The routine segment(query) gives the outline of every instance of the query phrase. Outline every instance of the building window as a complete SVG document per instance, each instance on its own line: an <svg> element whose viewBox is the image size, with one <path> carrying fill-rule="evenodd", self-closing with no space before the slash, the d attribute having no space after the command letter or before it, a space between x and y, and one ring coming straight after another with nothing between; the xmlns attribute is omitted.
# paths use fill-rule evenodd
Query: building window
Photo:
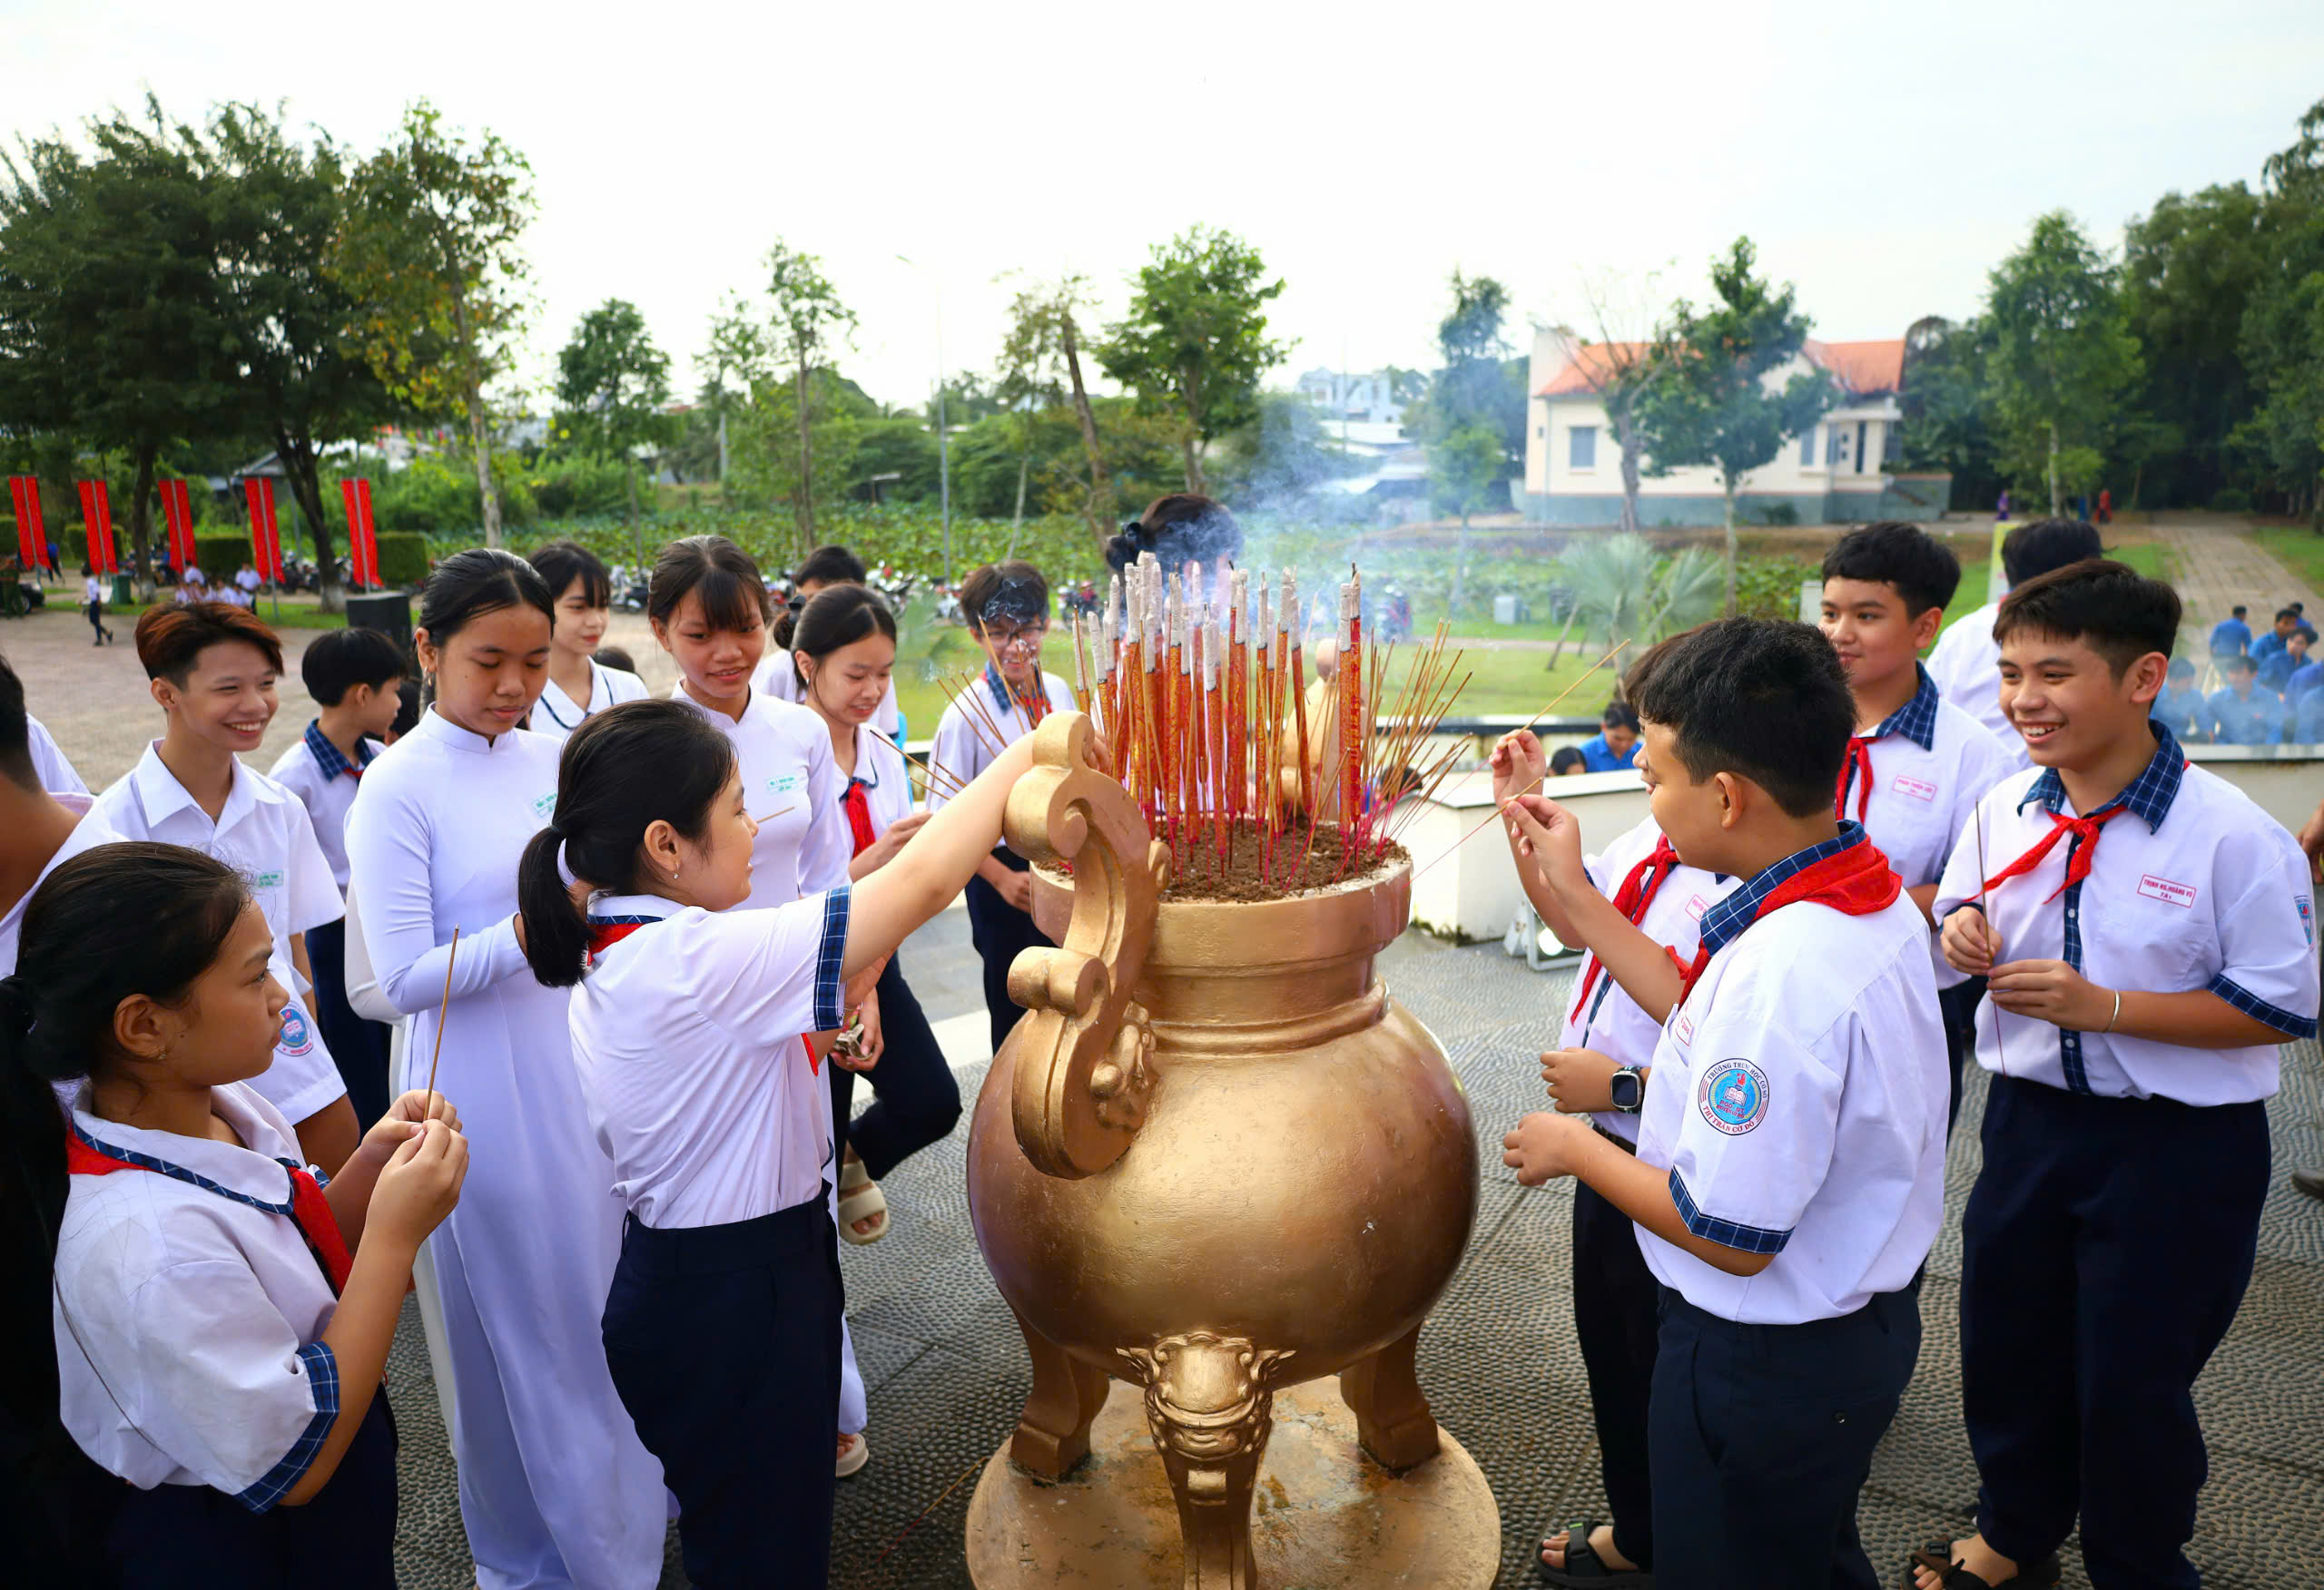
<svg viewBox="0 0 2324 1590"><path fill-rule="evenodd" d="M1812 467L1815 463L1815 449L1816 429L1811 426L1800 437L1799 465L1804 467Z"/></svg>
<svg viewBox="0 0 2324 1590"><path fill-rule="evenodd" d="M1828 466L1836 466L1846 458L1845 433L1842 427L1837 425L1824 427L1826 440L1825 464Z"/></svg>
<svg viewBox="0 0 2324 1590"><path fill-rule="evenodd" d="M1570 448L1569 458L1570 467L1578 470L1594 468L1594 461L1597 427L1579 426L1569 427Z"/></svg>
<svg viewBox="0 0 2324 1590"><path fill-rule="evenodd" d="M1889 464L1899 464L1902 460L1902 447L1901 426L1893 420L1883 424L1883 461Z"/></svg>
<svg viewBox="0 0 2324 1590"><path fill-rule="evenodd" d="M1545 438L1546 435L1546 425L1541 425L1536 427L1536 435L1537 438Z"/></svg>

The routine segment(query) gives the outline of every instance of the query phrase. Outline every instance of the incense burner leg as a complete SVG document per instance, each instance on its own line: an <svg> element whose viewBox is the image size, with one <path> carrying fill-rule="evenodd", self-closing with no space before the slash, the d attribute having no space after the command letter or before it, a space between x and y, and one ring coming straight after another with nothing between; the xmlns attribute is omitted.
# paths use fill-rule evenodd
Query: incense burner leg
<svg viewBox="0 0 2324 1590"><path fill-rule="evenodd" d="M1089 1428L1105 1403L1111 1384L1108 1377L1101 1370L1077 1359L1039 1333L1019 1314L1016 1319L1032 1362L1033 1386L1011 1440L1009 1455L1014 1461L1043 1480L1060 1480L1090 1452Z"/></svg>
<svg viewBox="0 0 2324 1590"><path fill-rule="evenodd" d="M1250 1542L1250 1511L1256 1475L1271 1428L1272 1394L1265 1383L1268 1369L1290 1353L1257 1348L1246 1340L1199 1331L1161 1339L1150 1349L1122 1350L1143 1373L1149 1428L1172 1487L1181 1526L1184 1553L1183 1590L1258 1590Z"/></svg>
<svg viewBox="0 0 2324 1590"><path fill-rule="evenodd" d="M1340 1376L1341 1397L1357 1417L1360 1445L1385 1468L1401 1473L1435 1457L1440 1449L1438 1428L1428 1400L1416 1383L1415 1364L1418 1325L1378 1352L1350 1365Z"/></svg>

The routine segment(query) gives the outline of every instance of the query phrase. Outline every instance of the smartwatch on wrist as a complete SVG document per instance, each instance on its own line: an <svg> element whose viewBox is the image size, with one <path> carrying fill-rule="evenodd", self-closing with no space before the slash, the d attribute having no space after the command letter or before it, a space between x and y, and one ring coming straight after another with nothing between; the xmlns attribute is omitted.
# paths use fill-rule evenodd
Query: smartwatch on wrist
<svg viewBox="0 0 2324 1590"><path fill-rule="evenodd" d="M1621 1066L1610 1075L1609 1085L1613 1106L1619 1112L1632 1114L1640 1114L1643 1099L1644 1079L1638 1066Z"/></svg>

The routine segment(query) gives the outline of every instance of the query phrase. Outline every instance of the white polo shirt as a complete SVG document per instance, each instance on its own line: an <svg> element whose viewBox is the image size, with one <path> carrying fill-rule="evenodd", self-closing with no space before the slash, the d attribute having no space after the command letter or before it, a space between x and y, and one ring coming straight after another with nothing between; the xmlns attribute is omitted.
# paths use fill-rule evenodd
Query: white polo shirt
<svg viewBox="0 0 2324 1590"><path fill-rule="evenodd" d="M1641 1009L1592 956L1587 958L1575 977L1559 1047L1588 1047L1614 1058L1620 1065L1650 1065L1660 1038L1661 1025ZM1667 946L1682 966L1691 963L1699 947L1701 919L1711 906L1738 887L1740 880L1674 863L1635 923L1656 944ZM1632 869L1649 858L1663 835L1650 816L1615 839L1602 854L1584 859L1592 884L1608 900L1614 900ZM1638 1140L1640 1116L1617 1111L1591 1112L1591 1119L1603 1129L1629 1143ZM1583 987L1593 967L1599 969L1586 994Z"/></svg>
<svg viewBox="0 0 2324 1590"><path fill-rule="evenodd" d="M703 705L687 693L681 680L670 698L695 709L734 743L747 810L759 826L753 850L751 893L744 906L755 908L785 905L808 894L846 884L852 853L848 823L837 806L843 789L825 722L811 710L753 692L739 720Z"/></svg>
<svg viewBox="0 0 2324 1590"><path fill-rule="evenodd" d="M2102 987L2153 992L2210 991L2293 1040L2315 1036L2319 996L2310 869L2292 836L2229 782L2186 762L2169 730L2150 721L2158 747L2147 768L2111 806L2120 810L2100 828L2088 877L2068 888L2067 868L2077 837L2063 837L2032 871L2003 881L1984 901L2006 961L2062 958ZM1976 1011L1977 1060L1987 1071L2102 1097L2166 1097L2199 1106L2266 1099L2279 1089L2279 1048L2273 1042L2236 1049L2193 1049L2121 1034L2073 1033L2030 1016L1997 1011L1988 999ZM2052 812L2075 817L2056 770L2038 768L2008 779L1983 801L1987 877L1996 876L2053 832ZM1935 904L1941 918L1981 892L1974 833L1956 845Z"/></svg>
<svg viewBox="0 0 2324 1590"><path fill-rule="evenodd" d="M1640 1250L1656 1278L1709 1313L1742 1322L1785 1324L1842 1316L1912 1282L1942 1222L1948 1083L1945 1045L1928 962L1926 922L1905 896L1870 916L1854 916L1812 901L1793 902L1753 921L1758 904L1795 871L1861 841L1861 829L1847 822L1839 837L1778 864L1731 892L1704 915L1701 936L1714 954L1689 996L1673 1013L1654 1054L1637 1151L1640 1162L1669 1169L1670 1194L1695 1236L1774 1259L1757 1276L1732 1276L1640 1227Z"/></svg>
<svg viewBox="0 0 2324 1590"><path fill-rule="evenodd" d="M1943 700L1927 669L1922 668L1915 696L1871 731L1863 753L1870 760L1871 780L1848 779L1839 792L1837 816L1860 820L1908 889L1937 883L1980 798L2019 765L1985 728L1963 710Z"/></svg>
<svg viewBox="0 0 2324 1590"><path fill-rule="evenodd" d="M291 1217L289 1165L303 1163L289 1120L246 1083L212 1088L212 1111L232 1127L243 1145L131 1126L74 1110L73 1130L98 1151L152 1168L72 1176L57 1247L53 1307L63 1423L99 1467L144 1489L162 1484L211 1486L262 1512L296 1484L320 1448L340 1407L338 1362L321 1338L337 1306L327 1279Z"/></svg>
<svg viewBox="0 0 2324 1590"><path fill-rule="evenodd" d="M345 908L304 807L288 790L234 760L232 786L215 824L162 761L153 741L131 771L97 797L95 809L122 838L177 844L207 853L240 871L274 936L273 974L290 995L272 1068L251 1083L292 1123L307 1119L346 1092L315 1022L290 955L290 937L341 918Z"/></svg>
<svg viewBox="0 0 2324 1590"><path fill-rule="evenodd" d="M552 679L547 681L526 725L532 731L561 743L589 717L620 702L645 698L651 693L643 680L634 673L606 667L591 659L591 690L589 702L576 704Z"/></svg>
<svg viewBox="0 0 2324 1590"><path fill-rule="evenodd" d="M837 1028L843 1022L842 967L852 895L843 886L776 908L708 912L655 896L599 896L590 905L592 922L633 926L634 930L600 952L569 1003L571 1042L593 1130L614 1163L614 1193L642 1222L655 1229L696 1228L750 1220L822 1197L831 1146L828 1079L812 1069L801 1033Z"/></svg>
<svg viewBox="0 0 2324 1590"><path fill-rule="evenodd" d="M39 720L27 714L29 750L42 788L53 794L88 794L87 787L61 750L52 734Z"/></svg>
<svg viewBox="0 0 2324 1590"><path fill-rule="evenodd" d="M123 838L94 808L94 798L87 794L55 794L54 798L67 809L80 814L80 820L40 871L33 886L0 918L0 977L13 975L16 968L24 919L28 904L40 887L63 863L96 847Z"/></svg>
<svg viewBox="0 0 2324 1590"><path fill-rule="evenodd" d="M790 650L771 644L753 675L753 690L794 704L805 705L803 686L799 679ZM901 742L902 721L892 673L884 694L871 721L872 725Z"/></svg>
<svg viewBox="0 0 2324 1590"><path fill-rule="evenodd" d="M931 752L931 762L937 771L925 803L932 813L1034 727L1023 705L1016 702L990 662L979 680L969 687L978 692L979 709L972 709L957 698L949 705L939 722ZM1078 711L1070 687L1060 676L1044 672L1041 676L1049 712Z"/></svg>
<svg viewBox="0 0 2324 1590"><path fill-rule="evenodd" d="M318 721L310 721L300 741L290 747L271 769L269 776L300 802L308 813L315 839L330 869L335 886L343 895L350 878L345 843L345 823L360 785L355 768L320 730ZM377 741L364 739L359 742L359 767L365 768L386 747Z"/></svg>
<svg viewBox="0 0 2324 1590"><path fill-rule="evenodd" d="M2032 765L2023 740L2000 706L1999 645L1992 634L2001 604L1994 602L1982 606L1947 627L1926 659L1925 669L1943 698L1969 714L1994 736L2014 769Z"/></svg>

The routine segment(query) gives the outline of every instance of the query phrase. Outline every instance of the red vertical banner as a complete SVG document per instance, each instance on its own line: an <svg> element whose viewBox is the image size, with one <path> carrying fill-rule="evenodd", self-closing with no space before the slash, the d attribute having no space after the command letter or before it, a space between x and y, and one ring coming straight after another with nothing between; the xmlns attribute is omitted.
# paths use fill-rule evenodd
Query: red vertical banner
<svg viewBox="0 0 2324 1590"><path fill-rule="evenodd" d="M99 575L110 576L118 573L118 564L114 550L107 484L101 480L84 480L78 483L88 547L88 561L93 571Z"/></svg>
<svg viewBox="0 0 2324 1590"><path fill-rule="evenodd" d="M22 476L25 496L18 508L19 535L28 532L34 562L45 566L47 542L45 535L40 482L37 476Z"/></svg>
<svg viewBox="0 0 2324 1590"><path fill-rule="evenodd" d="M279 584L283 576L273 494L270 481L261 478L247 478L244 483L251 522L255 566L261 577Z"/></svg>
<svg viewBox="0 0 2324 1590"><path fill-rule="evenodd" d="M159 490L166 524L168 545L172 561L181 576L197 562L189 490L182 478L161 481Z"/></svg>
<svg viewBox="0 0 2324 1590"><path fill-rule="evenodd" d="M34 476L11 476L10 481L12 502L16 525L20 564L27 572L42 567L41 544L37 533L37 515L38 479Z"/></svg>
<svg viewBox="0 0 2324 1590"><path fill-rule="evenodd" d="M349 550L351 582L359 588L377 586L382 583L379 574L375 524L372 518L370 484L367 477L348 477L341 481L349 529Z"/></svg>

